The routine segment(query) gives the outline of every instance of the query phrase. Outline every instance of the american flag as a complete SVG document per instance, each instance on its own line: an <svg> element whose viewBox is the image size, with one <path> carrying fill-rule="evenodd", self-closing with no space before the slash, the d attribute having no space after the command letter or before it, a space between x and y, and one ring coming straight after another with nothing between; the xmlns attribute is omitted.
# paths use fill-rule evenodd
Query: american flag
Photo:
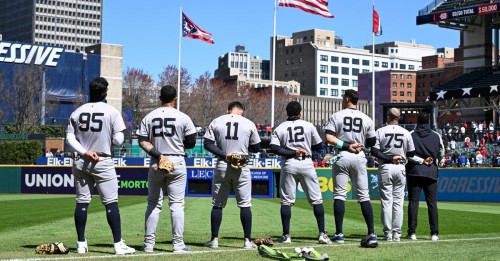
<svg viewBox="0 0 500 261"><path fill-rule="evenodd" d="M199 39L205 42L209 43L214 44L214 42L211 38L212 34L203 30L199 27L192 21L183 12L182 15L182 31L183 37L188 37L194 39Z"/></svg>
<svg viewBox="0 0 500 261"><path fill-rule="evenodd" d="M328 18L332 18L334 17L329 11L327 7L328 5L328 0L279 0L279 6L291 7L298 8L306 12L323 16Z"/></svg>

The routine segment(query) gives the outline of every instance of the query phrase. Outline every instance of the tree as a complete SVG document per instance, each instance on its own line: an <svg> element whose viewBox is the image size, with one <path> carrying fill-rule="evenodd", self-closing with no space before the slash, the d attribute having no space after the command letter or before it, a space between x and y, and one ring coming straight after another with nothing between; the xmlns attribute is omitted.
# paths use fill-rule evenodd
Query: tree
<svg viewBox="0 0 500 261"><path fill-rule="evenodd" d="M159 95L154 83L152 76L141 69L130 67L124 72L122 94L122 104L123 110L129 110L132 114L132 121L134 126L138 126L141 120L145 115L158 106L159 102L158 97Z"/></svg>
<svg viewBox="0 0 500 261"><path fill-rule="evenodd" d="M178 67L171 65L169 65L158 75L159 81L156 85L160 88L165 85L170 85L176 87L180 93L180 97L178 97L178 101L180 101L181 107L186 102L184 99L191 90L191 83L192 79L186 68L181 67L180 88L177 85Z"/></svg>
<svg viewBox="0 0 500 261"><path fill-rule="evenodd" d="M181 102L181 110L188 114L196 125L200 126L207 127L214 118L227 112L227 106L231 101L236 100L237 94L235 86L226 84L220 80L212 80L209 72L208 71L195 80L194 84L191 88L189 95L185 95L184 98L185 102Z"/></svg>
<svg viewBox="0 0 500 261"><path fill-rule="evenodd" d="M33 65L15 65L13 80L10 84L3 81L3 85L0 85L0 89L2 92L0 99L4 105L3 108L6 108L5 115L12 115L14 122L13 121L14 130L18 133L34 133L37 131L37 127L40 123L41 118L46 116L41 114L42 105L46 105L46 114L50 111L50 106L47 106L50 103L42 104L42 77L44 68Z"/></svg>
<svg viewBox="0 0 500 261"><path fill-rule="evenodd" d="M262 124L266 123L271 124L271 103L272 91L271 87L257 88L249 86L239 87L240 99L246 106L245 116L257 124ZM286 120L286 105L292 98L285 89L277 88L275 90L275 106L274 110L275 126Z"/></svg>

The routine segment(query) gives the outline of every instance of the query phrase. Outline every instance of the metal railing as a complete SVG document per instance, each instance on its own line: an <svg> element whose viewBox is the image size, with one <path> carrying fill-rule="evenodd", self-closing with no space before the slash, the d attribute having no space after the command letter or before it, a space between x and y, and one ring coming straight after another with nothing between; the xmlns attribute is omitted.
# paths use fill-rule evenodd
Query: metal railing
<svg viewBox="0 0 500 261"><path fill-rule="evenodd" d="M425 7L419 10L418 13L419 16L427 14L438 6L442 4L445 0L435 0L433 1Z"/></svg>

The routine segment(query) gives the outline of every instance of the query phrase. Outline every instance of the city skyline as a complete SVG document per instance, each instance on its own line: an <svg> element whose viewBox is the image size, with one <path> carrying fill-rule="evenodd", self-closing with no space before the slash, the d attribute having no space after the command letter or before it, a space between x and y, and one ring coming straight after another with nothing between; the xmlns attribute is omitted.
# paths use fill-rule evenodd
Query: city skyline
<svg viewBox="0 0 500 261"><path fill-rule="evenodd" d="M178 66L179 13L181 4L183 10L198 26L211 33L216 44L212 45L194 39L182 38L181 64L195 78L207 71L213 75L217 65L218 57L234 49L237 44L245 45L252 57L257 55L262 59L270 59L269 40L273 33L273 0L258 2L232 1L231 7L221 0L216 0L209 2L180 1L175 3L156 0L147 1L148 5L136 6L132 0L114 1L104 1L103 13L103 42L124 45L124 59L123 68L132 67L143 69L155 78L168 65ZM329 8L335 18L329 19L307 13L294 8L277 7L277 35L290 36L294 32L316 28L334 31L344 40L344 44L353 48L360 48L371 43L372 15L372 1L360 1L355 5L339 1L330 1ZM416 26L415 20L419 9L425 7L428 3L424 1L405 1L390 0L379 3L375 2L375 6L380 16L384 34L376 38L376 43L399 41L409 42L414 39L421 44L431 45L435 48L446 47L459 47L459 32L440 28L434 25Z"/></svg>

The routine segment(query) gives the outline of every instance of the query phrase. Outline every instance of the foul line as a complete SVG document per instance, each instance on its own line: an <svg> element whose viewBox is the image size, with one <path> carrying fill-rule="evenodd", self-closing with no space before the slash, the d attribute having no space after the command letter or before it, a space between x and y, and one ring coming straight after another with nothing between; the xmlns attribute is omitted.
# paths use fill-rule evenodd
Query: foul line
<svg viewBox="0 0 500 261"><path fill-rule="evenodd" d="M89 255L85 256L79 255L80 256L45 258L39 258L17 259L6 259L6 261L35 261L58 260L92 259L122 258L147 257L159 256L180 255L192 255L196 254L217 253L233 252L250 251L255 251L255 249L249 249L237 248L239 249L215 250L207 250L195 251L184 253L175 253L171 252L153 253L134 254L126 255L113 255L111 254L107 255L95 256ZM500 237L488 237L484 238L466 238L448 239L440 240L436 242L428 240L406 240L398 242L390 242L382 241L384 245L411 244L424 243L455 242L460 241L492 240L499 240ZM339 244L334 243L331 245L319 244L308 246L306 247L338 247L355 246L359 246L359 243ZM296 247L288 246L286 247L275 247L275 249L293 249Z"/></svg>

